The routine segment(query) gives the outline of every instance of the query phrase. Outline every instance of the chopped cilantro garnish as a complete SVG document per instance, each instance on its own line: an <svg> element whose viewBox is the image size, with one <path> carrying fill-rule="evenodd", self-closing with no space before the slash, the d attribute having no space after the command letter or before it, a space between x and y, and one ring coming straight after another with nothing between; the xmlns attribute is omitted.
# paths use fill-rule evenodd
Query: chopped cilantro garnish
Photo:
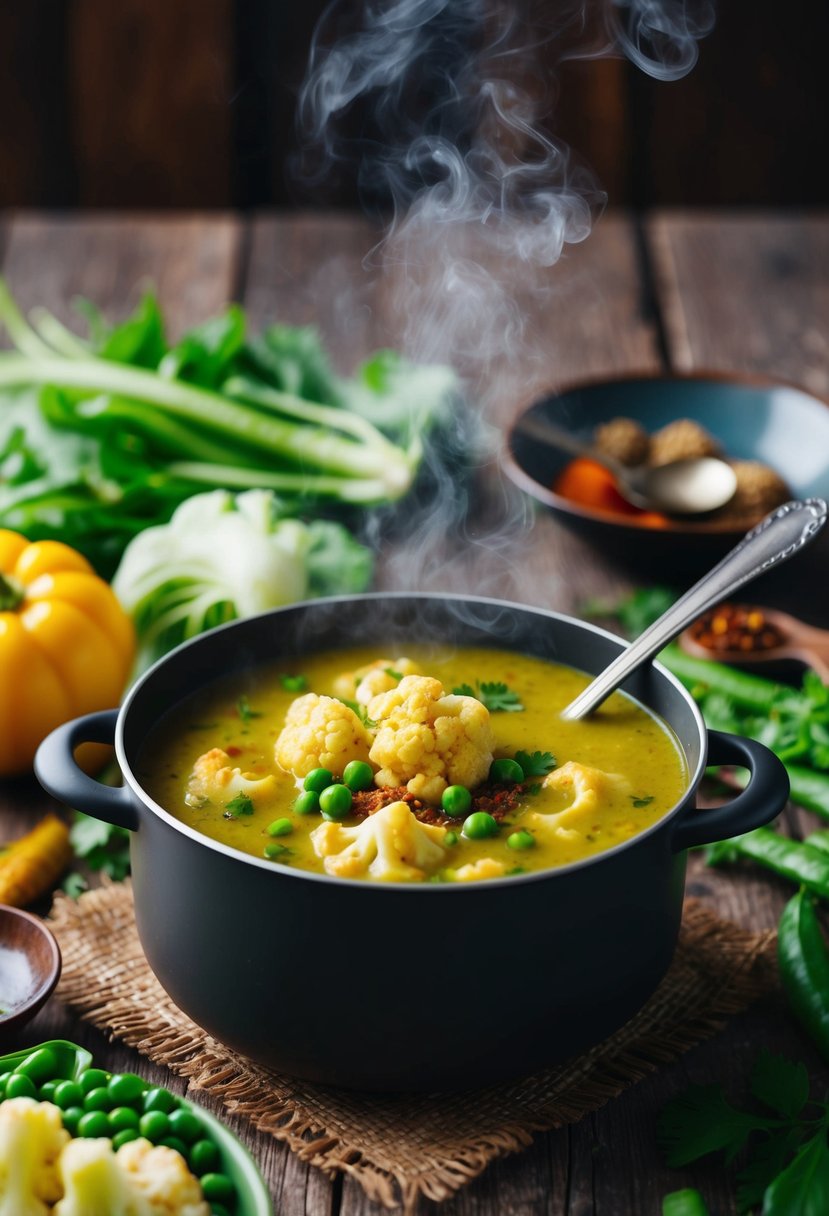
<svg viewBox="0 0 829 1216"><path fill-rule="evenodd" d="M357 701L344 698L335 698L352 710L367 729L373 729L377 726L376 722L369 717L365 706Z"/></svg>
<svg viewBox="0 0 829 1216"><path fill-rule="evenodd" d="M251 799L245 792L239 792L231 801L226 804L225 811L225 817L234 818L241 816L247 816L253 814L254 807Z"/></svg>
<svg viewBox="0 0 829 1216"><path fill-rule="evenodd" d="M386 667L383 672L399 682L403 677L403 673L400 672L390 667Z"/></svg>
<svg viewBox="0 0 829 1216"><path fill-rule="evenodd" d="M504 682L478 682L475 690L470 684L464 684L454 687L452 692L456 695L472 696L481 701L490 712L519 712L524 710L524 706L517 693L509 689Z"/></svg>
<svg viewBox="0 0 829 1216"><path fill-rule="evenodd" d="M295 675L287 674L280 675L280 682L283 689L290 692L302 692L308 689L308 680L304 675L300 674Z"/></svg>
<svg viewBox="0 0 829 1216"><path fill-rule="evenodd" d="M525 777L544 776L556 767L557 762L553 753L536 751L532 753L524 751L517 751L514 758L523 770Z"/></svg>
<svg viewBox="0 0 829 1216"><path fill-rule="evenodd" d="M263 716L261 712L253 710L246 695L242 695L238 700L236 706L238 714L243 723L247 724L251 719Z"/></svg>
<svg viewBox="0 0 829 1216"><path fill-rule="evenodd" d="M648 795L642 796L630 795L634 808L643 808L649 806L654 800L654 796Z"/></svg>

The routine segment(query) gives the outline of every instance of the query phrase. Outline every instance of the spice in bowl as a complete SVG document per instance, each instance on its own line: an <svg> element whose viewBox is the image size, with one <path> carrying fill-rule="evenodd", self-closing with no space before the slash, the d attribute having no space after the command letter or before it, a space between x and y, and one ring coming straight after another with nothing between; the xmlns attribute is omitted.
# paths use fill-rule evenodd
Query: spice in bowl
<svg viewBox="0 0 829 1216"><path fill-rule="evenodd" d="M740 651L749 654L775 649L785 644L786 638L781 629L767 618L763 610L758 607L724 603L705 614L692 624L689 629L690 636L699 645L714 652Z"/></svg>

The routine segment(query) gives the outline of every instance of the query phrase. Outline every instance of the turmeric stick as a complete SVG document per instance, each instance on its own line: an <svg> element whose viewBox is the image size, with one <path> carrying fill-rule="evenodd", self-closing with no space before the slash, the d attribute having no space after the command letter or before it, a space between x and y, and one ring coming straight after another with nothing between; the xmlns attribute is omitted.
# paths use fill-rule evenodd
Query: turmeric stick
<svg viewBox="0 0 829 1216"><path fill-rule="evenodd" d="M0 855L0 903L23 908L52 889L70 862L73 856L67 825L51 811L32 831L8 845Z"/></svg>

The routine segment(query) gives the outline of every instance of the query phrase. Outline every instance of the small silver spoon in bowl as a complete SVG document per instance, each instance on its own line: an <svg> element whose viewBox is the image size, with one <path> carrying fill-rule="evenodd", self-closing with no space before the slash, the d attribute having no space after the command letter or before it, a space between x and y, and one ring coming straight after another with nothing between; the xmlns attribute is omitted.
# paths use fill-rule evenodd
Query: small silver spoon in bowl
<svg viewBox="0 0 829 1216"><path fill-rule="evenodd" d="M810 498L804 501L794 500L776 509L747 534L743 540L614 660L562 712L562 718L576 720L587 716L618 688L631 673L650 659L708 609L726 599L751 580L792 557L815 538L826 523L828 507L822 498Z"/></svg>
<svg viewBox="0 0 829 1216"><path fill-rule="evenodd" d="M515 428L515 432L549 445L555 446L573 455L587 457L606 467L613 475L620 494L635 506L675 514L700 514L712 511L724 505L733 497L737 483L736 475L730 464L715 457L697 457L678 460L656 467L626 466L606 454L598 452L545 418L529 415L521 419Z"/></svg>

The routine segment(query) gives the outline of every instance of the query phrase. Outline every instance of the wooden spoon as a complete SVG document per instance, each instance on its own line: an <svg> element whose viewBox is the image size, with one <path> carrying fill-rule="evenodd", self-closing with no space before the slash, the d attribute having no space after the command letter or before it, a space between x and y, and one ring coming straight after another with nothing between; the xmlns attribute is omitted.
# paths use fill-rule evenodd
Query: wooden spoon
<svg viewBox="0 0 829 1216"><path fill-rule="evenodd" d="M765 661L792 660L803 663L815 670L824 682L829 683L829 630L813 627L785 612L764 608L757 609L771 628L778 632L782 639L779 645L748 651L730 648L722 649L701 645L693 635L693 625L684 630L678 640L682 649L693 656L730 664L753 664ZM734 605L748 611L748 606Z"/></svg>

